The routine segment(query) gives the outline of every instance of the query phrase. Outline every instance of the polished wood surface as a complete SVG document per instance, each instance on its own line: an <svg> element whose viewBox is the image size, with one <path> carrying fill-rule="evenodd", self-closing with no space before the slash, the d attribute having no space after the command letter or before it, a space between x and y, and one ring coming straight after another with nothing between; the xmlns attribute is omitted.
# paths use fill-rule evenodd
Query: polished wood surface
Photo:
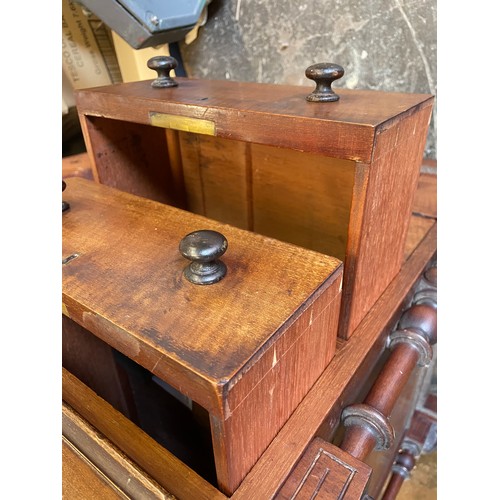
<svg viewBox="0 0 500 500"><path fill-rule="evenodd" d="M243 481L233 496L237 498L272 498L283 484L313 437L318 433L328 438L339 423L339 416L343 401L353 401L357 392L356 387L369 371L384 348L387 330L384 321L399 314L401 299L410 291L413 283L435 251L436 236L434 228L414 251L398 277L381 298L376 307L363 323L364 334L355 335L348 341L339 341L339 347L334 358L323 374L252 470ZM103 399L92 397L78 385L64 383L63 388L63 398L76 406L89 420L130 456L140 464L141 460L147 464L142 466L156 478L161 478L165 488L182 498L192 498L192 487L201 484L198 498L216 498L216 496L203 496L203 491L210 495L215 495L208 484L127 420L117 414ZM96 400L112 411L112 415L104 415L95 404ZM66 373L65 378L71 380L71 375ZM148 458L152 452L156 459ZM175 465L169 464L172 459Z"/></svg>
<svg viewBox="0 0 500 500"><path fill-rule="evenodd" d="M271 145L365 162L371 162L372 149L376 131L390 126L409 110L425 107L432 103L433 96L425 94L411 94L339 89L340 101L326 104L306 102L305 97L310 91L310 87L264 84L260 83L205 80L178 78L179 87L167 89L153 89L148 81L143 81L77 91L75 95L76 103L81 115L111 116L115 119L146 124L151 122L150 112L155 112L208 120L215 124L216 136L248 142ZM276 117L289 117L276 127Z"/></svg>
<svg viewBox="0 0 500 500"><path fill-rule="evenodd" d="M298 319L301 314L326 292L325 301L311 319L315 318L339 293L339 282L332 288L332 284L340 279L341 263L335 259L232 228L198 216L80 179L69 179L65 196L72 208L63 219L63 258L76 254L80 255L63 267L63 304L70 317L127 354L161 378L165 378L210 410L224 416L218 397L225 385L238 387L230 381L244 368L247 372L253 365L252 358L262 356L261 350L275 335L279 336ZM210 286L195 286L185 280L182 273L188 262L178 251L179 242L187 233L201 228L220 230L229 240L229 249L222 258L228 266L228 274L221 282ZM163 302L163 307L150 307L159 301ZM175 381L169 370L175 371L178 377ZM303 334L302 328L297 328L296 336ZM282 354L276 351L275 356L279 360Z"/></svg>
<svg viewBox="0 0 500 500"><path fill-rule="evenodd" d="M235 489L332 358L335 351L341 287L341 263L337 259L234 228L146 199L78 178L69 178L65 197L72 208L63 215L63 257L79 255L63 266L63 312L74 321L208 410L210 415L217 475L221 487L228 493ZM178 250L179 241L188 233L201 228L218 229L228 238L229 248L222 258L228 267L227 277L215 285L197 286L186 281L182 272L187 263Z"/></svg>

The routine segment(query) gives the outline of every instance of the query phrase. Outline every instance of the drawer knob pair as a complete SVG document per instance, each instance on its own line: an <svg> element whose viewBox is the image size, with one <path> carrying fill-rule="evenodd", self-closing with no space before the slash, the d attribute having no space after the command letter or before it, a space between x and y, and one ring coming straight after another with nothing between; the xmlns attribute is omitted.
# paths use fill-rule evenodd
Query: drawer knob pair
<svg viewBox="0 0 500 500"><path fill-rule="evenodd" d="M306 96L306 100L312 102L333 102L338 101L340 97L332 90L331 86L334 81L341 78L344 74L344 68L336 64L330 63L318 63L308 67L305 72L305 76L316 83L316 87L314 91ZM178 86L178 83L170 77L170 71L176 68L178 64L177 60L173 57L169 56L156 56L148 59L147 66L157 72L157 78L150 84L155 88L166 88Z"/></svg>
<svg viewBox="0 0 500 500"><path fill-rule="evenodd" d="M195 284L204 285L212 284L221 280L225 275L227 271L227 267L220 259L227 249L228 245L227 239L219 232L211 230L198 230L190 233L183 238L179 245L179 250L182 256L192 262L184 269L184 275L188 281Z"/></svg>

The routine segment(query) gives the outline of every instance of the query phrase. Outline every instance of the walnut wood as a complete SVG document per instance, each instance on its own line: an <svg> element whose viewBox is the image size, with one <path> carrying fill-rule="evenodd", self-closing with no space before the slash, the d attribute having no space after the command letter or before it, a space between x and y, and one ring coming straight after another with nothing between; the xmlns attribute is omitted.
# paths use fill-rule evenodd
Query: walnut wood
<svg viewBox="0 0 500 500"><path fill-rule="evenodd" d="M339 336L347 339L399 270L404 256L403 249L433 101L433 96L346 90L338 91L342 99L334 106L308 102L303 98L311 91L306 87L280 86L264 84L179 79L179 87L155 92L148 82L137 82L78 91L76 98L81 121L97 180L143 196L154 197L151 186L160 187L161 183L138 178L141 169L156 171L160 156L171 156L160 138L154 154L150 154L142 144L153 140L148 131L152 112L213 122L216 137L201 136L191 140L191 150L181 146L186 200L179 194L178 206L189 206L197 213L332 255L345 261L344 290ZM311 175L316 162L306 159L321 155L320 164L325 163L325 157L356 163L348 169L351 182L342 188ZM299 174L288 171L287 183L269 183L267 172L280 176L287 172L266 164L259 153L270 149L289 158L292 151L297 154L296 164L306 155ZM173 203L173 180L169 191L153 199ZM159 171L166 175L172 170L166 157ZM326 198L328 202L319 212L314 206ZM127 121L138 126L132 133L127 129ZM292 195L282 190L284 186L292 187ZM206 163L213 153L220 159ZM123 179L116 168L124 169ZM195 134L180 134L186 138ZM176 189L183 189L178 181ZM325 187L331 191L323 195Z"/></svg>
<svg viewBox="0 0 500 500"><path fill-rule="evenodd" d="M365 318L349 341L339 341L335 356L323 373L235 492L232 498L238 499L255 498L266 498L276 494L291 470L299 460L304 450L316 435L330 441L339 423L339 418L342 407L354 401L358 394L359 386L371 371L384 349L389 328L398 320L401 313L401 305L412 290L417 280L436 251L436 227L433 227L413 252L398 274Z"/></svg>
<svg viewBox="0 0 500 500"><path fill-rule="evenodd" d="M362 497L372 470L364 463L355 459L335 446L319 438L315 438L307 448L303 456L278 493L274 498L278 500L292 499L316 499L341 498L347 500L358 500Z"/></svg>
<svg viewBox="0 0 500 500"><path fill-rule="evenodd" d="M224 495L156 442L124 416L83 384L63 367L62 374L62 392L63 400L79 413L88 423L97 429L110 441L164 488L178 498L217 499L226 499Z"/></svg>
<svg viewBox="0 0 500 500"><path fill-rule="evenodd" d="M217 475L220 486L225 492L233 492L328 363L333 358L340 300L341 263L336 259L250 233L86 180L74 178L68 180L68 197L73 209L63 221L63 256L81 254L63 267L63 303L65 314L98 337L210 411ZM229 247L223 258L228 268L227 276L219 283L205 287L190 284L181 274L186 262L177 249L179 242L187 233L200 228L221 231L229 240Z"/></svg>
<svg viewBox="0 0 500 500"><path fill-rule="evenodd" d="M63 455L63 470L68 472L63 480L63 491L66 491L65 497L92 500L96 498L106 498L106 496L101 496L83 474L78 474L78 479L85 482L91 491L68 494L67 489L75 487L75 478L73 474L69 475L70 471L77 474L80 467L75 467L73 463L64 468L64 448L72 448L82 461L87 463L96 471L114 485L121 493L120 498L145 498L172 499L176 498L169 493L128 458L113 444L87 422L69 406L63 402L62 409Z"/></svg>

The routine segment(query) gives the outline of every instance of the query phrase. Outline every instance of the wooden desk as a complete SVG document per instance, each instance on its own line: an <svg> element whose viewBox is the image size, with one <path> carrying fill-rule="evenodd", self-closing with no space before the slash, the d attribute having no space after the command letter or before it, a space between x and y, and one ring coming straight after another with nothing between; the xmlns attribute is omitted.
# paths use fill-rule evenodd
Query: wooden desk
<svg viewBox="0 0 500 500"><path fill-rule="evenodd" d="M411 221L405 252L406 259L401 271L374 306L357 331L348 341L338 340L334 357L312 388L231 497L246 499L250 497L271 498L277 494L298 463L304 451L317 437L331 442L342 427L340 417L344 407L362 400L366 391L365 386L374 380L373 372L383 357L388 336L408 302L422 273L436 256L436 221L433 217L414 215ZM100 398L80 384L69 374L65 374L62 398L137 464L147 471L167 490L179 498L226 498L223 494L171 454ZM407 421L402 423L393 446L386 452L373 452L371 457L384 456L383 475L385 479L388 475ZM424 205L433 207L430 212L435 211L435 189L426 189ZM411 416L411 403L406 399L404 413ZM422 206L418 200L414 208L415 215L422 213ZM379 482L376 487L379 492L385 486ZM426 178L426 187L433 178ZM423 369L415 369L416 375Z"/></svg>
<svg viewBox="0 0 500 500"><path fill-rule="evenodd" d="M319 341L327 344L318 350L305 341L284 364L286 373L280 386L278 411L263 411L248 398L245 359L252 359L261 375L274 366L273 338L257 332L257 343L250 347L249 338L242 339L243 351L228 349L230 337L224 333L223 372L195 367L216 362L205 342L180 349L176 338L168 347L160 342L157 325L162 313L148 283L163 283L165 276L141 264L144 254L119 275L106 275L125 255L120 247L104 256L108 266L99 266L97 261L73 260L73 276L66 276L66 312L107 346L128 356L209 412L219 492L237 498L270 498L287 496L298 486L308 483L310 476L301 476L326 449L329 456L348 456L348 469L363 481L329 482L322 482L331 494L337 487L353 499L363 491L376 495L383 489L422 381L417 365L428 363L436 337L432 322L436 312L424 273L434 265L436 250L436 220L430 178L420 176L420 190L416 191L427 128L433 101L432 96L340 90L338 103L306 103L307 88L180 79L178 88L153 89L148 81L78 91L77 102L94 180L124 193L116 198L116 227L123 223L123 207L132 207L130 228L135 239L122 240L138 250L143 246L159 262L155 201L208 218L216 227L227 227L229 232L250 231L260 243L267 237L294 245L307 261L326 264L332 257L343 262L342 289L338 329L328 337L329 326L321 320ZM161 478L149 452L155 447L138 445L102 419L97 403L90 412L77 395L85 393L66 378L65 400L97 429L105 429L111 440L165 488L181 498L191 495L167 475ZM288 290L293 298L297 288L288 286L298 266L290 260L292 272L281 272L278 287L273 288L272 270L281 269L277 259L267 264L269 283L258 290L273 289L297 323L303 322L312 297L333 304L333 278L307 271L315 282L303 296L304 306L279 295ZM80 245L93 240L104 248L110 235L118 243L128 231L101 231L97 216L72 234ZM232 415L231 400L218 386L233 388L236 403L246 404L256 426L247 434ZM272 316L277 305L271 298L253 309L254 317ZM230 306L250 325L242 294ZM78 190L78 182L68 183L67 201L85 206L85 195L70 199L72 189ZM274 386L261 385L261 395L273 399ZM177 354L195 359L199 348L203 351L195 363L179 362ZM142 305L146 323L128 309ZM88 187L97 209L102 206L94 188ZM304 348L308 352L305 363L294 363ZM286 334L277 355L289 351ZM141 202L131 202L125 192L143 197ZM431 296L423 309L415 297ZM162 220L173 225L177 239L180 235L174 218ZM202 491L211 480L204 476L198 483ZM370 427L378 426L380 434L376 440ZM112 304L105 291L117 292ZM129 288L138 286L140 302ZM112 376L121 381L119 366ZM288 389L293 404L285 404ZM91 310L103 319L98 325ZM413 201L420 205L412 216ZM65 252L78 253L77 245ZM129 398L122 393L125 408ZM78 220L70 213L66 220Z"/></svg>

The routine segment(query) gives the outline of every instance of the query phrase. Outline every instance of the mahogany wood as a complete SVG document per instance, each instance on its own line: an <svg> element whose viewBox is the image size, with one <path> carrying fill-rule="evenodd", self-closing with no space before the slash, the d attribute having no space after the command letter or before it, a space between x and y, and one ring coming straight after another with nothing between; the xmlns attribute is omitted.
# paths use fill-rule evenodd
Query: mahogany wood
<svg viewBox="0 0 500 500"><path fill-rule="evenodd" d="M407 450L402 450L398 455L395 464L397 467L401 467L400 472L394 472L390 479L382 497L382 500L395 500L406 477L406 473L410 473L414 467L416 462L414 456Z"/></svg>
<svg viewBox="0 0 500 500"><path fill-rule="evenodd" d="M411 94L339 89L340 100L336 105L306 102L304 97L308 92L308 87L242 82L203 80L178 78L179 87L172 89L152 89L149 80L75 91L76 106L81 114L110 117L122 121L150 124L150 112L155 112L207 120L215 122L217 136L254 143L266 144L364 162L371 162L375 129L389 126L409 112L414 112L432 104L433 97L426 94ZM276 117L287 117L292 119L283 120L281 127L276 127Z"/></svg>
<svg viewBox="0 0 500 500"><path fill-rule="evenodd" d="M70 178L66 192L71 209L63 215L63 256L80 255L63 266L63 309L65 314L98 337L210 411L217 476L222 490L232 493L332 358L336 347L335 336L340 304L341 264L337 259L234 228L84 179ZM230 246L223 257L229 273L218 284L207 286L192 285L183 278L182 271L187 262L178 252L178 244L185 234L200 228L219 230L227 237Z"/></svg>
<svg viewBox="0 0 500 500"><path fill-rule="evenodd" d="M184 205L184 192L174 181L181 182L175 174L176 170L169 159L167 138L165 130L130 122L114 122L100 116L86 116L85 121L85 130L87 134L92 134L92 143L86 142L86 146L91 158L97 157L99 168L96 168L96 162L91 161L93 177L96 181L114 187L126 187L126 191L180 207Z"/></svg>
<svg viewBox="0 0 500 500"><path fill-rule="evenodd" d="M427 298L422 302L423 295L421 287L417 287L418 291L414 296L415 303L403 313L398 325L398 329L391 336L390 346L392 350L372 388L366 397L363 405L354 405L346 408L343 413L343 420L347 426L341 448L364 462L373 449L386 450L397 448L400 438L395 442L388 439L394 431L389 419L412 373L415 366L427 366L432 358L432 350L430 346L437 341L436 304L432 290L426 289ZM386 457L377 468L380 474L375 483L370 485L370 492L379 492L387 473L383 471L389 464ZM418 394L418 390L412 387L411 394ZM395 488L399 480L395 479L391 489ZM434 274L429 270L425 272L426 277ZM422 278L427 287L430 283L427 279ZM413 409L415 405L404 405L408 407Z"/></svg>
<svg viewBox="0 0 500 500"><path fill-rule="evenodd" d="M388 417L391 413L396 401L406 384L419 360L419 351L414 348L412 344L403 343L395 346L383 370L372 389L366 398L364 403L368 406L377 410L383 415ZM374 448L376 443L373 432L369 427L361 425L353 425L347 429L342 443L341 448L360 460L364 460Z"/></svg>
<svg viewBox="0 0 500 500"><path fill-rule="evenodd" d="M434 394L429 394L424 403L416 409L407 428L392 468L392 473L383 494L382 500L394 500L397 496L401 488L404 481L411 478L411 473L421 453L426 452L425 445L430 433L435 432L434 428L437 422L436 407L437 399Z"/></svg>
<svg viewBox="0 0 500 500"><path fill-rule="evenodd" d="M278 493L274 498L278 500L299 499L324 499L341 498L347 500L358 500L362 497L371 474L371 469L364 463L355 459L334 445L316 437L307 448L303 456Z"/></svg>
<svg viewBox="0 0 500 500"><path fill-rule="evenodd" d="M437 218L437 174L421 173L419 177L418 185L414 200L413 211L425 217L433 218Z"/></svg>
<svg viewBox="0 0 500 500"><path fill-rule="evenodd" d="M385 451L379 451L375 450L363 461L373 469L367 490L367 493L374 498L378 498L386 485L388 477L392 474L392 468L395 457L400 449L401 443L409 423L412 409L415 408L417 396L422 387L422 375L425 370L416 369L397 401L391 413L389 421L394 430L395 439L392 447Z"/></svg>
<svg viewBox="0 0 500 500"><path fill-rule="evenodd" d="M241 484L232 497L238 499L272 497L280 488L310 442L316 435L330 442L339 424L339 419L342 408L357 399L360 384L372 370L385 347L387 336L399 318L407 296L411 294L418 278L436 251L436 226L434 226L415 249L398 274L362 322L353 336L347 341L339 340L335 356L328 366Z"/></svg>
<svg viewBox="0 0 500 500"><path fill-rule="evenodd" d="M180 78L178 87L171 89L152 89L149 80L78 91L76 96L82 127L97 180L131 192L174 204L174 192L179 189L177 204L213 218L332 255L345 262L343 299L339 336L347 339L399 270L403 259L403 249L433 101L433 96L340 90L340 102L326 104L306 102L305 98L310 89L303 87L187 79ZM181 132L179 145L171 149L164 137L147 132L158 113L178 118L201 120L212 125L211 131L216 137ZM172 177L164 193L153 193L152 186L161 190L161 182L142 179L140 175L148 176L147 170L157 171L158 164L163 175ZM330 160L349 164L345 178L323 168ZM159 143L147 151L145 139Z"/></svg>

